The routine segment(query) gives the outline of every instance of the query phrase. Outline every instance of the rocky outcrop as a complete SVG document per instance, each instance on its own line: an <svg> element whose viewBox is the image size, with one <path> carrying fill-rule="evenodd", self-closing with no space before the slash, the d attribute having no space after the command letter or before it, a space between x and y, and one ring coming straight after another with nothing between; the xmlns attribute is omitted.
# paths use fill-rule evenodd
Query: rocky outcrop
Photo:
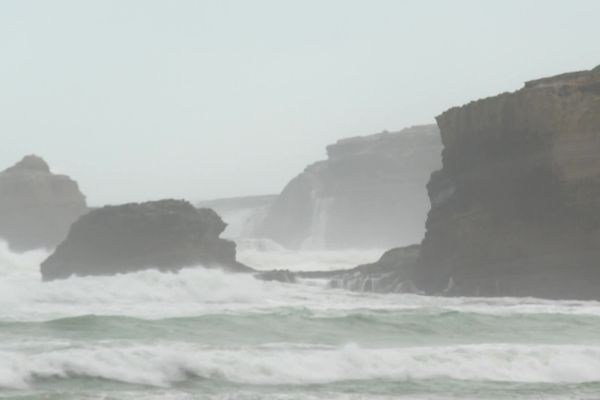
<svg viewBox="0 0 600 400"><path fill-rule="evenodd" d="M223 233L223 237L237 240L252 237L257 226L261 224L265 217L271 204L275 201L277 195L259 195L255 196L250 196L226 198L200 201L196 205L203 208L210 208L216 211L226 223L227 227Z"/></svg>
<svg viewBox="0 0 600 400"><path fill-rule="evenodd" d="M184 267L198 266L209 267L217 267L236 272L252 272L252 269L236 262L235 243L218 237L227 226L214 211L209 209L197 209L188 202L179 200L163 200L153 202L108 206L94 210L83 216L73 224L66 239L58 246L55 252L42 263L41 272L44 280L66 278L72 275L108 275L131 272L153 268L165 271L176 271Z"/></svg>
<svg viewBox="0 0 600 400"><path fill-rule="evenodd" d="M419 255L420 245L413 245L405 247L392 249L383 254L381 258L375 263L363 265L357 267L346 271L338 271L329 277L329 286L333 288L341 288L354 291L367 292L392 293L417 293L418 291L412 281L414 270Z"/></svg>
<svg viewBox="0 0 600 400"><path fill-rule="evenodd" d="M379 260L374 263L362 265L349 269L328 270L322 271L299 271L281 270L258 271L253 275L258 279L269 281L277 281L287 283L296 283L306 280L325 280L329 288L342 289L360 292L396 293L420 293L412 281L414 270L419 255L420 245L413 245L405 247L391 249L384 253Z"/></svg>
<svg viewBox="0 0 600 400"><path fill-rule="evenodd" d="M25 157L18 163L0 173L0 238L8 243L12 250L20 252L40 248L52 248L59 244L65 237L72 222L87 211L85 196L80 191L76 182L67 176L53 174L48 165L42 158L32 155Z"/></svg>
<svg viewBox="0 0 600 400"><path fill-rule="evenodd" d="M289 248L296 249L328 249L390 247L420 241L424 233L424 223L429 206L425 185L431 173L441 165L440 157L441 145L437 127L432 125L414 127L392 133L386 132L374 135L341 140L327 148L328 159L311 165L289 183L271 207L263 222L255 232L255 236L269 238Z"/></svg>
<svg viewBox="0 0 600 400"><path fill-rule="evenodd" d="M529 82L520 90L477 101L448 110L437 118L443 143L443 168L434 174L428 186L432 207L427 220L427 230L414 278L418 287L429 293L492 296L529 296L570 299L600 299L600 110L600 67L592 71L576 72Z"/></svg>

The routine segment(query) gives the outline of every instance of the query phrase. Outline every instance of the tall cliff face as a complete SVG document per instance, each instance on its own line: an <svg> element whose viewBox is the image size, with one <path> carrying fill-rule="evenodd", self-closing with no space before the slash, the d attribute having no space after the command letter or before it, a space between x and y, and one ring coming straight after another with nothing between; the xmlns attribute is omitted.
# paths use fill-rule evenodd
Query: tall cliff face
<svg viewBox="0 0 600 400"><path fill-rule="evenodd" d="M427 232L423 242L415 280L418 287L430 293L438 293L444 290L451 294L493 296L535 296L553 298L600 298L600 108L600 68L590 71L577 72L529 82L519 91L481 100L448 110L437 118L443 142L443 169L433 174L428 186L432 207L427 220Z"/></svg>
<svg viewBox="0 0 600 400"><path fill-rule="evenodd" d="M311 165L289 183L273 204L263 222L254 234L272 239L289 248L306 248L329 249L382 247L419 242L424 234L423 226L429 206L425 185L432 171L439 168L441 147L438 129L434 124L409 128L399 132L378 134L341 140L327 148L328 159Z"/></svg>
<svg viewBox="0 0 600 400"><path fill-rule="evenodd" d="M23 251L39 248L53 248L64 239L72 222L87 211L85 198L79 189L77 183L66 176L53 174L44 160L36 156L31 155L24 158L13 166L0 173L0 238L8 242L9 246L16 251Z"/></svg>

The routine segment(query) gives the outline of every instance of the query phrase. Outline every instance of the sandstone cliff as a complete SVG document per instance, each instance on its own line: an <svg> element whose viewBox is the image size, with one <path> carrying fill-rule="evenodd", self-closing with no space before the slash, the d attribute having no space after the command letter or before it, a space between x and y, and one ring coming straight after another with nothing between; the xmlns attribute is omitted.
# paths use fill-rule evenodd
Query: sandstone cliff
<svg viewBox="0 0 600 400"><path fill-rule="evenodd" d="M255 232L255 236L267 237L289 248L337 249L350 248L388 247L419 242L424 235L424 223L429 206L425 185L432 171L439 168L441 147L438 130L434 125L414 127L392 133L386 132L374 135L341 140L327 148L328 159L312 164L290 182L272 205L263 222Z"/></svg>
<svg viewBox="0 0 600 400"><path fill-rule="evenodd" d="M594 70L566 74L529 82L520 90L477 101L448 110L437 118L443 143L443 168L434 174L428 186L432 207L427 220L427 230L414 278L416 285L429 293L492 296L532 296L552 298L600 298L600 66Z"/></svg>
<svg viewBox="0 0 600 400"><path fill-rule="evenodd" d="M66 176L53 174L45 161L37 156L29 155L15 165L0 173L0 238L6 241L13 251L24 251L39 248L53 248L64 239L72 222L87 211L85 197L80 191L76 182Z"/></svg>
<svg viewBox="0 0 600 400"><path fill-rule="evenodd" d="M235 243L219 238L226 225L214 211L209 209L197 209L189 203L181 200L164 200L153 202L108 206L94 210L83 216L73 224L67 237L57 248L55 252L42 263L41 268L43 280L67 278L72 275L107 275L130 272L154 268L165 271L176 271L184 267L200 266L209 267L218 267L237 272L251 272L252 270L236 261Z"/></svg>

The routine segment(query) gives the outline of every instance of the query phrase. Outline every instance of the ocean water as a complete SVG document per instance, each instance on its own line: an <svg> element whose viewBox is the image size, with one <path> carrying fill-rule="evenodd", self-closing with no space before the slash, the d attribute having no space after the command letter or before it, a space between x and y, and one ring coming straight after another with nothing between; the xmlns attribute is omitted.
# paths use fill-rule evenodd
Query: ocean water
<svg viewBox="0 0 600 400"><path fill-rule="evenodd" d="M172 274L149 271L112 277L88 277L41 283L38 266L45 255L44 251L15 255L0 244L0 399L253 399L600 399L600 303L506 298L442 298L407 295L381 295L328 289L323 281L307 281L297 285L258 281L250 276L226 274L220 271L195 268ZM240 259L250 259L268 269L277 260L292 268L309 266L327 268L362 261L360 252L295 254L277 249L247 247L241 249Z"/></svg>

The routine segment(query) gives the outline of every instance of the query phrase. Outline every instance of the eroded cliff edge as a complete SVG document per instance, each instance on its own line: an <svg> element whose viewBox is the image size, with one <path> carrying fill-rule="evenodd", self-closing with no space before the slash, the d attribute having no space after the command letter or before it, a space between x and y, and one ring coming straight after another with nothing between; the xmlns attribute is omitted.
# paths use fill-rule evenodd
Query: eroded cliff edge
<svg viewBox="0 0 600 400"><path fill-rule="evenodd" d="M328 160L317 162L309 166L289 183L271 206L262 223L253 234L258 237L267 237L291 249L330 249L388 247L415 243L422 239L424 232L424 224L429 206L425 185L432 171L440 167L441 145L437 125L427 125L408 128L398 132L385 132L378 134L341 140L327 147Z"/></svg>
<svg viewBox="0 0 600 400"><path fill-rule="evenodd" d="M504 296L528 296L571 299L599 299L600 293L600 66L593 70L571 73L529 82L520 90L477 101L448 110L437 118L444 147L442 169L433 174L428 189L432 207L427 219L426 232L414 277L414 281L418 288L428 293L445 293L457 295Z"/></svg>

